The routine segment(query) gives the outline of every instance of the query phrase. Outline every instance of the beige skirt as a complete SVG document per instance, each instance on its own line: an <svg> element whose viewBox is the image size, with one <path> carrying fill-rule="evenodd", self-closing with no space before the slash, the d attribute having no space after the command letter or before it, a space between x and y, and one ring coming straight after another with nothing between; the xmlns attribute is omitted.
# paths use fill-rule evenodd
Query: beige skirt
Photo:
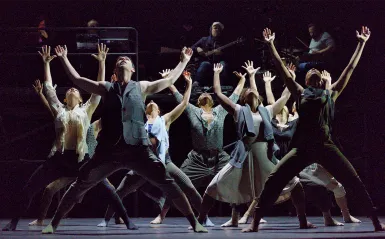
<svg viewBox="0 0 385 239"><path fill-rule="evenodd" d="M252 146L247 159L245 161L242 168L237 168L228 163L213 179L206 190L206 193L213 198L220 201L230 203L239 204L251 202L255 198L259 196L263 189L267 178L275 166L267 157L267 142L255 142ZM289 199L290 197L291 191L300 180L295 176L284 188L276 202L276 203L280 203Z"/></svg>

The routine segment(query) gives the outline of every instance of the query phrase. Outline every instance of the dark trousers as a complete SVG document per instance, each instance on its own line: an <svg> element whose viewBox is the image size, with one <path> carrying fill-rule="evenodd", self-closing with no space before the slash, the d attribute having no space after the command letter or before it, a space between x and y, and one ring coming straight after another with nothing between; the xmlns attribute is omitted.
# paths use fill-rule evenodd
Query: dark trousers
<svg viewBox="0 0 385 239"><path fill-rule="evenodd" d="M128 195L140 189L144 194L157 203L161 210L163 206L168 207L172 204L172 200L167 200L162 192L158 189L151 185L142 177L136 174L127 174L123 179L116 191L120 198L122 199ZM174 163L170 162L165 165L166 166L166 170L169 174L175 181L177 184L186 195L194 209L197 211L199 211L202 200L202 198L199 193L195 188L191 181L186 174L181 171ZM109 207L106 212L105 217L106 221L110 220L114 213Z"/></svg>
<svg viewBox="0 0 385 239"><path fill-rule="evenodd" d="M326 139L324 142L312 143L310 141L305 143L299 148L294 148L282 159L271 173L266 181L264 189L261 194L256 209L257 216L262 216L267 209L272 206L287 182L307 166L313 163L317 163L321 165L327 170L343 185L350 189L360 201L361 208L370 216L376 212L371 199L364 185L351 164L330 139Z"/></svg>
<svg viewBox="0 0 385 239"><path fill-rule="evenodd" d="M62 177L71 177L75 178L78 172L79 167L82 163L78 163L78 156L75 151L64 151L63 155L62 153L57 152L50 158L49 158L41 165L35 170L19 194L14 202L13 209L15 213L13 220L18 220L28 209L31 203L33 198L39 191L43 189L52 182ZM87 154L86 158L89 156Z"/></svg>
<svg viewBox="0 0 385 239"><path fill-rule="evenodd" d="M102 143L97 146L95 154L91 160L82 166L78 178L67 191L62 199L53 219L52 220L52 225L57 226L62 218L69 212L77 201L90 189L113 173L121 169L133 169L136 173L164 191L166 195L172 199L176 199L182 196L183 194L180 189L171 177L167 174L163 164L151 150L148 146L133 146L122 143L118 146L105 148ZM120 200L118 195L114 192L115 197Z"/></svg>
<svg viewBox="0 0 385 239"><path fill-rule="evenodd" d="M202 61L204 62L201 62L197 70L194 81L198 82L200 86L212 86L213 84L213 80L214 70L213 72L214 65L211 63L207 61ZM227 83L228 72L227 74L228 68L226 61L222 61L218 63L220 63L223 65L223 69L220 75L221 80L222 84L223 82Z"/></svg>
<svg viewBox="0 0 385 239"><path fill-rule="evenodd" d="M313 204L318 207L321 211L322 212L328 212L331 208L332 204L330 196L330 191L327 190L327 188L321 185L315 183L309 180L304 179L300 178L300 181L303 187L306 197L306 201Z"/></svg>

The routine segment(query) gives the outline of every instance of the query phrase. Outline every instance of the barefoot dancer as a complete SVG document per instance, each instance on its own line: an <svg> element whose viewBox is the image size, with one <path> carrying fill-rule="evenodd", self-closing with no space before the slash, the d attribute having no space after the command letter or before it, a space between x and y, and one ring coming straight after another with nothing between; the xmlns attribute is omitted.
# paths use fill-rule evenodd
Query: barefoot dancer
<svg viewBox="0 0 385 239"><path fill-rule="evenodd" d="M298 101L298 105L300 121L296 132L293 138L293 148L279 163L270 175L260 196L255 211L253 221L249 227L242 230L245 232L254 232L258 231L259 220L276 199L284 186L293 176L299 173L307 166L313 163L317 163L321 165L339 181L344 185L349 187L352 191L359 199L362 206L366 213L371 219L376 231L384 231L384 225L380 223L376 214L376 210L364 185L351 164L339 150L331 139L330 128L334 104L336 100L348 83L353 72L360 58L366 42L370 36L370 30L366 27L362 27L361 34L357 32L358 45L347 67L345 68L340 77L330 88L326 88L326 83L322 78L321 74L318 70L312 69L306 74L306 81L307 88L305 89L293 80L292 76L285 67L274 45L274 40L275 36L270 29L265 29L263 33L265 39L273 55L274 61L283 77L285 85L287 86L292 94Z"/></svg>
<svg viewBox="0 0 385 239"><path fill-rule="evenodd" d="M191 77L189 72L185 71L183 74L187 84L186 90L181 103L176 106L172 111L160 117L160 111L158 105L152 101L146 106L146 112L147 122L145 126L147 130L154 151L165 164L166 170L186 195L189 199L193 207L198 211L202 202L202 198L193 185L190 179L172 162L168 151L169 145L168 132L171 125L184 111L189 102L191 92L192 82ZM120 184L116 192L119 196L122 199L132 192L134 192L148 182L142 177L138 175L130 173L125 176L125 177ZM105 215L105 219L97 226L102 227L107 226L109 221L114 214L114 210L109 207L108 208ZM166 77L170 74L171 70L166 70L161 73L162 77ZM160 200L151 193L150 194L152 199ZM150 187L154 190L157 188ZM160 204L162 203L158 202L156 203Z"/></svg>
<svg viewBox="0 0 385 239"><path fill-rule="evenodd" d="M342 226L343 224L333 219L330 212L331 204L330 199L326 190L321 188L322 186L333 192L336 200L343 214L344 221L348 223L357 223L361 221L350 215L349 210L347 206L346 193L342 185L321 166L316 164L313 164L302 171L299 177L305 191L308 201L313 201L321 209L324 219L325 226ZM292 108L293 115L289 114L288 108L285 106L282 110L272 121L273 130L275 139L280 149L274 154L280 161L289 151L290 143L297 127L298 121L298 114L294 103ZM265 90L268 105L275 103L275 99L272 92L271 83L274 79L269 72L264 72L263 79L265 82ZM239 221L240 224L246 224L249 216L253 214L256 203L254 200L244 215ZM288 67L289 72L295 77L295 66L291 64ZM330 75L325 70L322 74L323 79L327 78L331 81Z"/></svg>
<svg viewBox="0 0 385 239"><path fill-rule="evenodd" d="M285 88L280 99L271 106L263 107L256 91L256 86L254 76L256 71L250 61L245 67L251 76L250 79L250 88L245 91L240 100L241 105L235 104L222 94L219 81L219 74L223 67L219 64L215 65L214 70L214 90L221 105L233 116L236 123L238 141L231 155L230 161L214 178L206 190L203 200L201 210L197 221L202 221L208 213L214 200L214 199L235 204L248 203L263 190L265 180L275 165L271 161L274 148L274 140L270 121L285 105L290 96L290 92ZM305 204L303 190L298 178L294 177L281 193L277 203L287 200L291 196L293 202L296 206L300 221L300 227L303 228L313 227L306 220L304 204ZM223 226L238 226L238 214L234 213L230 223Z"/></svg>
<svg viewBox="0 0 385 239"><path fill-rule="evenodd" d="M137 82L130 80L134 72L134 67L130 58L124 56L117 59L116 68L117 82L112 83L106 82L94 82L79 75L68 60L66 47L57 46L55 50L71 80L85 90L102 96L104 100L104 112L102 116L102 130L94 157L81 168L78 178L71 186L64 196L50 224L41 233L54 233L61 219L71 210L74 205L85 193L99 182L113 173L121 169L132 169L138 174L144 177L153 184L162 189L189 221L195 232L208 232L197 221L186 197L174 181L166 172L163 164L150 148L150 143L144 127L144 101L147 95L156 93L172 85L179 77L192 55L192 50L187 48L182 49L181 60L169 77L152 82L145 81Z"/></svg>
<svg viewBox="0 0 385 239"><path fill-rule="evenodd" d="M38 191L57 179L70 178L75 178L78 172L79 167L89 158L86 137L92 115L99 103L100 97L93 94L85 104L82 104L83 100L79 91L75 88L70 88L66 93L66 104L62 104L58 99L55 90L52 85L52 79L50 69L50 63L56 56L50 56L50 47L44 46L39 54L41 55L44 65L45 82L44 83L47 96L48 106L54 117L56 136L51 152L46 161L36 169L24 187L15 204L15 215L11 221L3 229L4 231L15 230L18 222L21 216L28 208L34 196ZM100 82L104 81L104 70L105 56L108 50L103 45L101 50L99 46L99 52L98 57L104 56L104 60L99 61L99 72L98 79Z"/></svg>
<svg viewBox="0 0 385 239"><path fill-rule="evenodd" d="M214 103L211 95L207 93L203 93L198 97L197 107L191 104L187 105L185 112L190 122L193 149L189 153L180 168L191 180L194 186L197 188L208 185L217 172L218 172L227 164L230 157L222 148L223 146L223 131L225 118L227 115L227 111L220 105L213 107ZM237 102L240 94L244 86L244 80L240 80L232 95L228 98L234 102ZM155 224L162 223L170 207L166 204L163 209L160 215L151 222ZM170 88L179 104L182 100L182 95L178 92L176 88ZM206 226L215 226L212 222L206 218L205 223Z"/></svg>

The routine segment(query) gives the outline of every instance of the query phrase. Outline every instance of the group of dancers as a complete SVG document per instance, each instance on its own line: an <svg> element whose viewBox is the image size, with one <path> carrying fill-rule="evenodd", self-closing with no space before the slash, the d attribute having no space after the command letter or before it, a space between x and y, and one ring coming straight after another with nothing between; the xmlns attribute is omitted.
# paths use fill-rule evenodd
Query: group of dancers
<svg viewBox="0 0 385 239"><path fill-rule="evenodd" d="M253 61L247 61L243 67L247 73L234 72L239 81L230 98L221 93L220 76L224 66L219 63L214 65L213 87L219 105L215 107L211 94L203 93L198 97L197 106L189 103L192 85L191 74L184 70L194 51L189 48L182 49L180 61L174 69L161 72L162 79L150 82L130 80L136 69L130 58L125 56L118 57L111 82L105 81L105 62L109 49L103 44L98 45L98 54L92 55L99 63L97 82L79 75L68 59L66 46L57 46L52 56L50 46L44 46L40 54L44 67L44 82L35 81L34 88L54 118L56 137L47 160L36 169L14 201L13 206L14 218L2 229L6 231L15 230L21 216L28 208L35 194L45 188L38 219L29 224L33 226L42 226L54 193L71 184L61 200L51 221L41 232L45 234L54 233L60 222L91 188L97 186L102 188L110 204L103 220L98 226L105 227L114 215L116 223L124 223L129 230L139 229L128 216L121 199L139 189L158 204L161 213L150 223L161 224L172 204L187 218L194 232L207 232L206 227L214 226L207 216L215 200L230 203L232 207L232 218L221 226L226 227L236 227L247 222L251 216L253 221L242 232L256 232L260 223L266 222L262 218L272 205L291 199L295 207L301 229L316 227L306 219L305 194L316 201L323 215L326 227L344 225L332 218L330 212L331 203L326 190L332 191L346 223L360 223L349 212L344 186L348 187L359 199L365 214L370 217L377 232L385 229L376 215L376 210L362 182L353 167L332 141L331 136L335 102L349 81L370 35L370 29L363 26L361 32L356 33L358 45L350 61L338 79L333 84L329 72L312 69L307 72L305 80L306 88L297 83L294 65L285 66L274 45L275 35L270 29L264 29L263 37L272 54L275 66L286 86L279 99L275 100L270 83L275 78L269 71L263 74L268 105L264 106L255 82L255 76L259 68L254 68ZM180 168L173 163L169 154L169 127L184 111L189 119L192 139L192 149ZM67 91L64 104L58 100L52 81L49 62L58 57L70 81L92 95L84 104L78 89L72 87ZM171 112L161 114L158 104L152 101L145 105L146 96L170 88L178 104ZM224 121L227 114L231 115L235 121L236 137L230 156L224 151L223 140ZM120 169L127 169L127 173L117 189L106 178ZM91 124L91 118L101 99L103 99L103 111L100 119ZM182 75L186 82L186 89L183 95L172 85ZM248 211L239 220L239 204L250 203ZM291 96L294 101L291 113L286 105ZM202 198L196 188L207 187ZM247 74L249 79L249 87L244 89ZM199 213L196 218L192 207Z"/></svg>

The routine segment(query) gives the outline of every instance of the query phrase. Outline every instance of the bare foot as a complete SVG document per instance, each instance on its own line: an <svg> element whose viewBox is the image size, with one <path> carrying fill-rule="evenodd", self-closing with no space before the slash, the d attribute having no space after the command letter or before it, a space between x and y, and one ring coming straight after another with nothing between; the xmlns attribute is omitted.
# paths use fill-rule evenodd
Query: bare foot
<svg viewBox="0 0 385 239"><path fill-rule="evenodd" d="M194 232L201 233L206 233L209 231L204 227L203 227L197 220L194 228Z"/></svg>
<svg viewBox="0 0 385 239"><path fill-rule="evenodd" d="M248 222L249 216L247 215L243 215L242 217L238 222L238 224L247 224Z"/></svg>
<svg viewBox="0 0 385 239"><path fill-rule="evenodd" d="M122 218L120 216L119 218L115 218L115 224L119 225L120 224L125 224Z"/></svg>
<svg viewBox="0 0 385 239"><path fill-rule="evenodd" d="M362 222L358 219L350 215L348 216L350 217L346 218L344 216L344 222L347 223L360 223Z"/></svg>
<svg viewBox="0 0 385 239"><path fill-rule="evenodd" d="M307 229L318 228L316 226L311 223L307 221L305 225L304 226L301 222L300 227L300 229Z"/></svg>
<svg viewBox="0 0 385 239"><path fill-rule="evenodd" d="M261 217L259 224L264 224L268 222L262 218Z"/></svg>
<svg viewBox="0 0 385 239"><path fill-rule="evenodd" d="M47 227L42 230L42 234L53 234L56 230L50 223Z"/></svg>
<svg viewBox="0 0 385 239"><path fill-rule="evenodd" d="M43 226L43 221L41 220L37 220L39 219L35 220L29 223L28 225L31 226Z"/></svg>
<svg viewBox="0 0 385 239"><path fill-rule="evenodd" d="M243 229L242 228L242 233L258 232L258 226L253 224L252 222L249 226Z"/></svg>
<svg viewBox="0 0 385 239"><path fill-rule="evenodd" d="M203 226L206 227L215 227L215 224L208 218L210 217L206 217L206 219L203 223Z"/></svg>
<svg viewBox="0 0 385 239"><path fill-rule="evenodd" d="M4 227L3 227L2 231L15 231L16 229L17 223L10 221L12 222L10 222Z"/></svg>
<svg viewBox="0 0 385 239"><path fill-rule="evenodd" d="M105 220L102 221L102 222L97 225L97 227L107 227L108 226L108 222Z"/></svg>
<svg viewBox="0 0 385 239"><path fill-rule="evenodd" d="M324 225L327 226L344 226L344 224L330 217L325 218L324 216Z"/></svg>
<svg viewBox="0 0 385 239"><path fill-rule="evenodd" d="M138 227L132 222L133 221L129 219L127 225L126 226L128 230L138 230Z"/></svg>
<svg viewBox="0 0 385 239"><path fill-rule="evenodd" d="M222 227L238 227L238 222L235 222L231 219L225 223L220 226Z"/></svg>
<svg viewBox="0 0 385 239"><path fill-rule="evenodd" d="M254 222L256 221L253 219L250 224L250 225L243 229L242 232L245 233L254 232L258 232L258 230L259 224Z"/></svg>
<svg viewBox="0 0 385 239"><path fill-rule="evenodd" d="M150 222L150 224L162 224L163 220L159 214L155 219Z"/></svg>
<svg viewBox="0 0 385 239"><path fill-rule="evenodd" d="M378 224L380 225L374 225L374 231L378 232L381 231L385 231L385 225L382 223Z"/></svg>

